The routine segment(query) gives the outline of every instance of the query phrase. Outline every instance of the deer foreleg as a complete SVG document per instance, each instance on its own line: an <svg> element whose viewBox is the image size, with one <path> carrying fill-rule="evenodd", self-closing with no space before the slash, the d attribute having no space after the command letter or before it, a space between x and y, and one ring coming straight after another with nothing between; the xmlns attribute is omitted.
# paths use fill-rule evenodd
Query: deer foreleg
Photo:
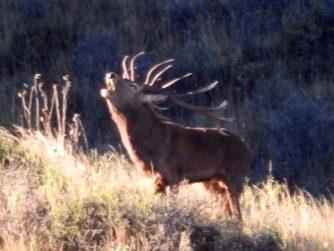
<svg viewBox="0 0 334 251"><path fill-rule="evenodd" d="M166 191L167 183L164 178L163 178L159 175L158 174L155 178L155 193L158 194L166 194Z"/></svg>

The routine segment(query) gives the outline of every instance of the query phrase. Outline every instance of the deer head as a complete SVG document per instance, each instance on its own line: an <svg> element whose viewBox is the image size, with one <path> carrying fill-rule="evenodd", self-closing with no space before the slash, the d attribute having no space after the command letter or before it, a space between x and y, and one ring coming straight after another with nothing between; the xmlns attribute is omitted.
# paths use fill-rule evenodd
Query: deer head
<svg viewBox="0 0 334 251"><path fill-rule="evenodd" d="M143 51L132 58L129 64L127 63L128 55L123 60L123 76L121 77L115 73L107 73L105 77L105 81L107 89L101 89L101 95L109 100L110 104L114 109L119 110L131 107L138 107L144 105L148 105L158 117L163 117L159 115L159 104L169 101L179 106L218 121L230 121L232 120L214 115L217 111L225 109L228 106L226 101L221 102L217 107L202 107L194 106L183 101L182 98L200 94L208 91L216 87L219 81L215 81L207 85L196 90L178 94L171 94L168 92L169 88L181 80L191 76L191 72L179 77L168 81L164 83L160 83L157 88L156 84L159 78L163 73L172 67L171 63L173 59L166 60L153 66L146 75L146 80L142 83L138 83L134 80L135 76L134 62L136 58L143 54Z"/></svg>

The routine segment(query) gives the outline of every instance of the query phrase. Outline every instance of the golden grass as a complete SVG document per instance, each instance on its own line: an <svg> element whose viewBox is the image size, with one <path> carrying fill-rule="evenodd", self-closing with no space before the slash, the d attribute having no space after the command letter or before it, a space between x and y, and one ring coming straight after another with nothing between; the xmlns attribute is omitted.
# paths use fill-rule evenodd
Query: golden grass
<svg viewBox="0 0 334 251"><path fill-rule="evenodd" d="M214 236L213 247L237 250L233 244L260 246L266 245L267 249L273 245L278 250L332 250L334 246L334 207L328 200L315 198L300 190L294 194L290 193L286 184L280 184L271 178L257 186L247 185L241 199L242 210L244 219L243 224L228 220L222 213L223 201L216 201L215 196L209 194L198 184L192 185L182 184L178 193L171 192L165 199L154 195L151 181L140 176L123 156L111 150L109 154L101 155L93 151L89 154L70 154L56 138L18 128L20 137L14 137L2 128L0 132L1 173L0 186L0 242L1 250L74 250L78 248L98 250L151 250L157 246L167 250L197 250L193 243L197 241L195 237L197 232L206 235L204 229Z"/></svg>
<svg viewBox="0 0 334 251"><path fill-rule="evenodd" d="M306 250L332 250L334 246L334 227L333 223L334 207L332 203L325 199L316 199L303 190L299 190L293 194L290 193L287 184L281 184L270 178L259 187L247 186L244 192L242 200L245 214L244 213L245 221L249 229L256 229L260 228L269 229L273 229L279 233L287 249Z"/></svg>

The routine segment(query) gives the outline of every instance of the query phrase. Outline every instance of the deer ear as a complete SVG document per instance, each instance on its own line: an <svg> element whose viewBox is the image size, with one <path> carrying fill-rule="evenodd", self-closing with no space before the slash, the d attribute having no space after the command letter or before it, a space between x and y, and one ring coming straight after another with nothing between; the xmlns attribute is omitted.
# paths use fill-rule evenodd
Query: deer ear
<svg viewBox="0 0 334 251"><path fill-rule="evenodd" d="M168 97L166 95L152 94L146 94L142 96L141 100L145 103L157 103L166 101Z"/></svg>

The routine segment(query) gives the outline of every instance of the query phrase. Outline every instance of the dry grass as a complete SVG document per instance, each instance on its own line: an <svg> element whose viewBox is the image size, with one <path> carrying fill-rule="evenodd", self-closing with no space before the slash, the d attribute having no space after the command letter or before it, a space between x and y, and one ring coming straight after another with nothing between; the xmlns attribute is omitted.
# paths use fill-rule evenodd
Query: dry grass
<svg viewBox="0 0 334 251"><path fill-rule="evenodd" d="M285 184L279 184L272 179L266 181L258 187L247 185L242 196L243 224L226 218L222 212L223 203L202 189L200 185L183 184L178 194L171 192L165 199L153 195L150 181L140 176L123 156L112 151L108 154L102 156L94 152L87 154L69 154L55 138L36 132L18 129L20 136L14 137L2 128L0 135L1 178L0 183L0 244L2 250L89 250L332 250L334 246L334 231L332 221L334 214L334 206L324 199L318 200L301 191L291 194Z"/></svg>
<svg viewBox="0 0 334 251"><path fill-rule="evenodd" d="M242 197L245 216L245 221L249 230L256 229L272 230L277 232L283 241L284 247L288 250L332 250L334 246L334 228L332 219L334 215L334 205L325 199L316 199L304 191L299 190L293 194L290 193L287 184L280 184L270 178L259 187L255 187L247 186Z"/></svg>

